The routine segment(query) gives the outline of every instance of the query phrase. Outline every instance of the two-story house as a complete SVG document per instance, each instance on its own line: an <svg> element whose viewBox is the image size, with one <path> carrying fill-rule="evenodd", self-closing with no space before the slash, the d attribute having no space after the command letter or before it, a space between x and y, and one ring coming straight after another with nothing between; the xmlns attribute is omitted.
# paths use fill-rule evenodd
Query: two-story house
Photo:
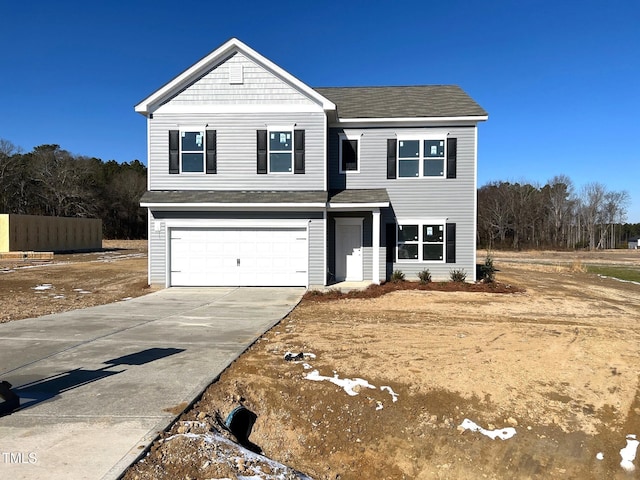
<svg viewBox="0 0 640 480"><path fill-rule="evenodd" d="M237 39L231 39L139 103L134 109L148 118L148 190L140 201L149 212L149 283L170 286L322 286L345 280L378 283L389 278L393 270L401 270L407 278L417 280L416 274L428 268L434 280L448 280L451 269L466 271L468 281L475 278L477 123L487 119L487 113L457 86L311 88Z"/></svg>

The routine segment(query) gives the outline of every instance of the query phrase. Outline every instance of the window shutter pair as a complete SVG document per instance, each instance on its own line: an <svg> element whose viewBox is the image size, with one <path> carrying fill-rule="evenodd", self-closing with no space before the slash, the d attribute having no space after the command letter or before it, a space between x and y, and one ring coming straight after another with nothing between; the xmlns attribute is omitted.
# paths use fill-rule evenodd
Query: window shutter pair
<svg viewBox="0 0 640 480"><path fill-rule="evenodd" d="M216 130L206 130L206 150L205 154L206 170L207 174L217 174L217 145ZM178 174L180 170L180 134L179 130L169 130L169 174Z"/></svg>
<svg viewBox="0 0 640 480"><path fill-rule="evenodd" d="M452 179L456 178L457 174L457 138L447 138L447 178ZM395 179L397 175L396 167L397 163L397 139L387 139L387 179Z"/></svg>
<svg viewBox="0 0 640 480"><path fill-rule="evenodd" d="M294 174L305 174L305 130L294 130L294 141L293 164ZM257 130L257 174L267 174L268 168L267 164L268 160L267 156L268 152L268 147L267 130Z"/></svg>

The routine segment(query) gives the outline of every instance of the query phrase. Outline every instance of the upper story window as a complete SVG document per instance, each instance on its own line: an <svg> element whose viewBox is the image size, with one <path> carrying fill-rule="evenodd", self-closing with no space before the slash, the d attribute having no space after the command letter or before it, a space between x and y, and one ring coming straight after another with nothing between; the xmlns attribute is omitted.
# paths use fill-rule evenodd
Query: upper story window
<svg viewBox="0 0 640 480"><path fill-rule="evenodd" d="M272 127L268 130L257 130L257 174L284 174L288 173L301 174L305 174L305 130L301 129L294 129L292 126L288 127Z"/></svg>
<svg viewBox="0 0 640 480"><path fill-rule="evenodd" d="M445 148L446 142L443 137L442 139L399 139L397 156L398 160L398 177L445 177Z"/></svg>
<svg viewBox="0 0 640 480"><path fill-rule="evenodd" d="M217 174L217 165L216 130L210 129L201 130L197 128L186 128L183 130L169 130L169 174L190 173L196 173Z"/></svg>
<svg viewBox="0 0 640 480"><path fill-rule="evenodd" d="M269 130L269 140L268 144L269 148L268 156L269 160L269 173L291 173L293 170L293 149L294 139L292 130Z"/></svg>
<svg viewBox="0 0 640 480"><path fill-rule="evenodd" d="M180 145L181 171L184 172L196 172L200 173L204 171L204 131L182 131Z"/></svg>
<svg viewBox="0 0 640 480"><path fill-rule="evenodd" d="M340 160L339 173L354 172L359 172L359 147L358 136L341 134L340 137L339 158Z"/></svg>

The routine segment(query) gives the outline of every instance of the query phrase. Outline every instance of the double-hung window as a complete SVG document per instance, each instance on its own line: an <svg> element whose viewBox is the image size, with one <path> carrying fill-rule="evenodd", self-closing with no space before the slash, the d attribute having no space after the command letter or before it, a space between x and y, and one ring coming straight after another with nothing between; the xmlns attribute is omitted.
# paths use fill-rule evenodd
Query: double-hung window
<svg viewBox="0 0 640 480"><path fill-rule="evenodd" d="M445 261L445 224L436 222L422 223L407 222L398 225L397 246L397 261L420 261L424 262L431 261L441 262Z"/></svg>
<svg viewBox="0 0 640 480"><path fill-rule="evenodd" d="M269 173L291 173L293 170L293 149L294 139L292 130L277 129L269 131L269 139L268 144L269 150L268 154L269 164Z"/></svg>
<svg viewBox="0 0 640 480"><path fill-rule="evenodd" d="M445 156L446 142L444 138L408 138L406 139L398 139L398 149L397 153L398 165L398 177L445 177Z"/></svg>
<svg viewBox="0 0 640 480"><path fill-rule="evenodd" d="M181 172L195 172L202 173L204 170L204 146L205 138L204 131L182 131L180 141Z"/></svg>
<svg viewBox="0 0 640 480"><path fill-rule="evenodd" d="M169 148L169 174L192 173L217 174L217 137L216 130L207 128L202 130L197 127L191 128L188 127L181 130L169 130L168 146Z"/></svg>

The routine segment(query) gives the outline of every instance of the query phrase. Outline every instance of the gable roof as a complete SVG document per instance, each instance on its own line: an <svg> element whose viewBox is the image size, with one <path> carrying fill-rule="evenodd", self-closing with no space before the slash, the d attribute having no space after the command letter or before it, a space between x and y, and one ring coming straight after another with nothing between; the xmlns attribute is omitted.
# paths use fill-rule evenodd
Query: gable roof
<svg viewBox="0 0 640 480"><path fill-rule="evenodd" d="M135 111L144 115L151 113L159 106L190 85L235 53L240 52L290 85L323 107L324 110L335 110L335 105L315 90L305 84L236 38L232 38L226 42L150 95L135 106Z"/></svg>
<svg viewBox="0 0 640 480"><path fill-rule="evenodd" d="M488 113L457 85L425 85L421 86L392 86L370 87L324 87L314 89L337 105L337 116L342 120L347 119L418 118L441 117L484 117L477 120L485 120Z"/></svg>

